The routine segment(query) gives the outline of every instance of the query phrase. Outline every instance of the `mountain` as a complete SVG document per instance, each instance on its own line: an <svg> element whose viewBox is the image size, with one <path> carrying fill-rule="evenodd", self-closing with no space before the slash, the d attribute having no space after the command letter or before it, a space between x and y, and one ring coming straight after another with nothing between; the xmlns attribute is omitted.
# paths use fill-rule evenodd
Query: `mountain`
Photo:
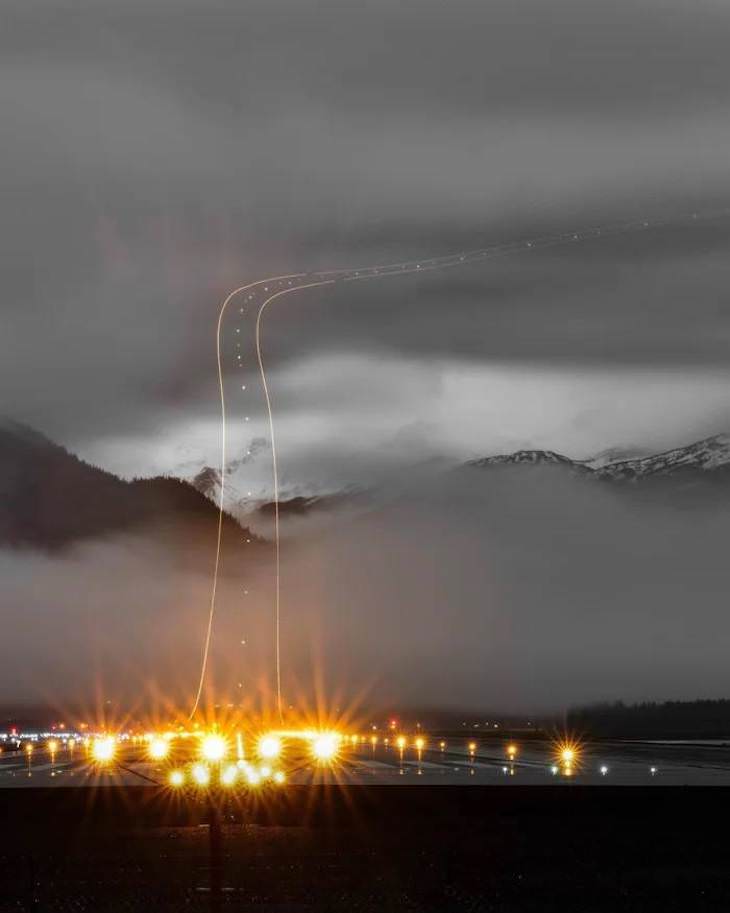
<svg viewBox="0 0 730 913"><path fill-rule="evenodd" d="M595 470L601 477L634 481L653 477L679 475L685 476L691 473L699 473L725 475L725 471L730 467L730 434L720 434L683 447L676 448L654 455L618 461L609 463Z"/></svg>
<svg viewBox="0 0 730 913"><path fill-rule="evenodd" d="M0 420L0 545L57 549L81 540L98 538L108 534L154 528L154 535L192 552L199 543L206 550L215 533L218 517L216 507L191 485L181 480L163 477L126 481L88 464L33 429L14 421ZM226 527L240 539L242 529L233 518L225 516Z"/></svg>
<svg viewBox="0 0 730 913"><path fill-rule="evenodd" d="M644 455L626 458L623 451L606 451L589 460L575 460L550 450L521 450L511 454L491 456L469 461L466 465L473 468L484 468L503 465L547 465L561 467L583 476L602 480L628 482L669 481L687 483L712 483L730 480L730 434L719 434L683 447L679 447L653 455Z"/></svg>
<svg viewBox="0 0 730 913"><path fill-rule="evenodd" d="M556 465L571 469L577 472L592 472L591 468L578 461L573 460L566 456L550 450L520 450L510 454L490 456L470 461L466 464L472 467L483 468L488 466L517 464L538 465Z"/></svg>

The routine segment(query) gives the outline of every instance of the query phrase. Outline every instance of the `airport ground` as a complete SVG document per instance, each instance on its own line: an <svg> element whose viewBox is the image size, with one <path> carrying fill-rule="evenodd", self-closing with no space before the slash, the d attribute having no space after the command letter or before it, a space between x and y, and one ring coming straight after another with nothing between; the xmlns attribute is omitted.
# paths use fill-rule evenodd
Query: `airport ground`
<svg viewBox="0 0 730 913"><path fill-rule="evenodd" d="M48 913L140 911L246 911L252 913L455 911L499 913L616 913L620 911L727 911L730 907L730 860L726 842L730 812L730 770L724 745L596 746L583 777L557 778L540 768L541 783L532 783L541 750L538 745L521 752L524 769L505 776L494 744L480 749L481 773L418 773L415 765L402 774L392 758L387 778L371 757L352 758L353 775L337 784L299 774L280 790L249 791L219 799L153 785L136 776L133 781L107 781L79 766L51 780L38 769L31 778L7 770L0 782L24 787L0 789L3 840L0 850L0 912L24 910ZM672 763L678 770L711 772L714 786L667 785L683 777L671 771ZM633 785L616 785L621 763L637 772ZM595 776L595 764L606 759L618 776ZM444 765L457 768L470 758L455 749ZM645 774L652 761L659 767L656 777Z"/></svg>

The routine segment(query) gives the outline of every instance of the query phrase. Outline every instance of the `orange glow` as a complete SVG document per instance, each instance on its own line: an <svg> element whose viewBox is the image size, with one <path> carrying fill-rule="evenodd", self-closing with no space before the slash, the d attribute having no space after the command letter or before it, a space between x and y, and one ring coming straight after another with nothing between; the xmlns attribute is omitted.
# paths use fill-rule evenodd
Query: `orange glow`
<svg viewBox="0 0 730 913"><path fill-rule="evenodd" d="M322 733L314 737L312 744L312 750L315 757L318 761L328 761L334 759L338 752L340 737L337 733L329 732L331 733Z"/></svg>
<svg viewBox="0 0 730 913"><path fill-rule="evenodd" d="M211 734L204 738L201 745L201 751L204 758L209 761L219 761L223 759L227 752L227 744L224 738L215 734Z"/></svg>
<svg viewBox="0 0 730 913"><path fill-rule="evenodd" d="M104 764L113 761L116 751L116 740L112 737L102 737L94 740L92 744L92 757L98 763Z"/></svg>
<svg viewBox="0 0 730 913"><path fill-rule="evenodd" d="M149 744L149 748L148 750L150 758L156 760L160 760L166 757L169 752L169 742L162 738L153 738Z"/></svg>

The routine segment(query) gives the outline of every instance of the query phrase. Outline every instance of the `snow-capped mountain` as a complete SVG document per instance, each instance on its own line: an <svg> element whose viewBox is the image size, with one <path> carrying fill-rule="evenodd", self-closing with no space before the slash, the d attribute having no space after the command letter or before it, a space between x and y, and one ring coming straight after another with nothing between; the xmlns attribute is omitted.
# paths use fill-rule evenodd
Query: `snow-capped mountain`
<svg viewBox="0 0 730 913"><path fill-rule="evenodd" d="M550 450L520 450L510 454L496 455L469 461L467 465L475 467L483 467L508 464L559 465L579 471L591 472L590 467L584 466L581 461L575 461L566 456Z"/></svg>
<svg viewBox="0 0 730 913"><path fill-rule="evenodd" d="M575 460L550 450L522 450L509 454L486 457L470 461L467 466L481 468L498 465L513 464L550 465L561 466L583 475L600 479L632 481L679 475L686 477L692 474L706 478L719 471L730 468L730 434L726 433L707 438L683 447L679 447L656 454L626 458L626 451L606 451L589 460Z"/></svg>
<svg viewBox="0 0 730 913"><path fill-rule="evenodd" d="M599 469L609 464L647 457L651 455L651 451L643 448L633 447L610 447L589 458L580 462L592 469Z"/></svg>
<svg viewBox="0 0 730 913"><path fill-rule="evenodd" d="M634 480L661 475L666 476L690 470L711 472L730 466L730 434L720 434L694 443L684 447L680 447L654 455L608 463L596 470L597 474L608 478Z"/></svg>

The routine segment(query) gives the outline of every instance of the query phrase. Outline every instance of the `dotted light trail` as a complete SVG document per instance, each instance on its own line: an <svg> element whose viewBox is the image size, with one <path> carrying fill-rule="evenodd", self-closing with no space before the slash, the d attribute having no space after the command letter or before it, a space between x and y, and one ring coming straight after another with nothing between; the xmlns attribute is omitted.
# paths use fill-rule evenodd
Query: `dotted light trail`
<svg viewBox="0 0 730 913"><path fill-rule="evenodd" d="M238 296L247 292L246 301L252 302L260 288L266 296L259 306L255 326L255 343L258 365L267 411L272 458L274 522L274 556L275 560L274 629L276 698L279 717L283 720L283 707L281 673L281 591L279 478L272 403L264 365L262 341L262 319L267 306L276 299L293 292L345 282L372 280L450 268L505 256L676 225L704 222L730 215L730 206L717 210L686 213L658 220L636 220L610 224L492 245L487 247L444 255L439 257L372 266L305 273L296 273L266 278L235 288L221 301L216 328L216 356L221 418L220 451L220 479L216 546L209 608L203 643L201 667L196 695L190 715L191 720L197 712L205 683L216 604L224 511L226 461L226 405L221 350L223 321L229 305ZM240 354L236 360L240 367Z"/></svg>

